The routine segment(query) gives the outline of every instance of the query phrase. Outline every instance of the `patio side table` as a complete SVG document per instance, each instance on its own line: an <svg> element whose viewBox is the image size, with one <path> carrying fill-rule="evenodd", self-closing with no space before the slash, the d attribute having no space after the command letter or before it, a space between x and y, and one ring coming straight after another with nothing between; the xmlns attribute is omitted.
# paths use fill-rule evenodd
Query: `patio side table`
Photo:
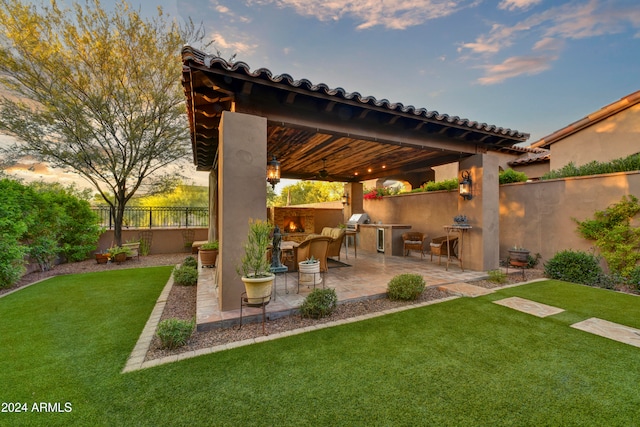
<svg viewBox="0 0 640 427"><path fill-rule="evenodd" d="M448 253L446 267L447 272L452 257L450 243L450 237L452 233L458 233L459 235L458 253L455 255L453 255L457 260L462 271L464 271L463 264L463 255L462 257L463 250L464 236L469 229L473 228L469 225L448 225L450 226L443 226L447 233L447 247Z"/></svg>
<svg viewBox="0 0 640 427"><path fill-rule="evenodd" d="M284 276L285 288L285 293L288 294L287 281L287 277L288 267L285 265L283 265L279 267L270 267L270 271L275 275L273 289L273 294L274 300L276 299L277 291L277 281L278 275L279 273Z"/></svg>

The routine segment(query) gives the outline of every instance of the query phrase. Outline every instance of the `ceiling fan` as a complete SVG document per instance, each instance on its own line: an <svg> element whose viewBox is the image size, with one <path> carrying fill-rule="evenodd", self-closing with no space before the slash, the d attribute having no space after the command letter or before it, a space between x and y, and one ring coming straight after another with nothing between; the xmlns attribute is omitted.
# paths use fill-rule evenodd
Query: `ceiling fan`
<svg viewBox="0 0 640 427"><path fill-rule="evenodd" d="M315 179L332 181L333 179L329 174L326 168L326 158L322 158L323 164L323 166L321 170L319 170L317 174L309 179L313 180Z"/></svg>

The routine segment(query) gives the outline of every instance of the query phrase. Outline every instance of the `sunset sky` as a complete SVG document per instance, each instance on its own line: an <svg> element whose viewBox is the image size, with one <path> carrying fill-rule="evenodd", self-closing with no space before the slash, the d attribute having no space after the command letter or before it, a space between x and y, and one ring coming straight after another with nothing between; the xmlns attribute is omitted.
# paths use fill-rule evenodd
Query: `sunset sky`
<svg viewBox="0 0 640 427"><path fill-rule="evenodd" d="M594 0L572 1L548 0L167 0L150 1L130 1L145 14L153 13L156 5L180 21L190 18L203 25L224 58L236 54L236 61L246 62L251 69L267 68L275 75L286 73L297 79L304 79L361 94L529 133L531 143L627 95L640 89L640 3L636 0ZM108 7L115 2L103 0L102 5Z"/></svg>

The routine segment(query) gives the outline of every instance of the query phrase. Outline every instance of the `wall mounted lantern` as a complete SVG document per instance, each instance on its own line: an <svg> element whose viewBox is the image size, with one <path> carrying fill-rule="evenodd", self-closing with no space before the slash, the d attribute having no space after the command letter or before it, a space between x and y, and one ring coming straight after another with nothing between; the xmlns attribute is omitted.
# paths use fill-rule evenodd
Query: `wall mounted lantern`
<svg viewBox="0 0 640 427"><path fill-rule="evenodd" d="M459 183L459 193L461 197L466 200L472 200L472 180L470 176L470 171L462 171L461 176L462 180Z"/></svg>
<svg viewBox="0 0 640 427"><path fill-rule="evenodd" d="M280 162L278 162L274 154L271 161L267 162L267 180L271 185L274 190L276 184L280 182Z"/></svg>
<svg viewBox="0 0 640 427"><path fill-rule="evenodd" d="M349 204L349 196L348 192L345 192L342 197L342 204L348 206Z"/></svg>

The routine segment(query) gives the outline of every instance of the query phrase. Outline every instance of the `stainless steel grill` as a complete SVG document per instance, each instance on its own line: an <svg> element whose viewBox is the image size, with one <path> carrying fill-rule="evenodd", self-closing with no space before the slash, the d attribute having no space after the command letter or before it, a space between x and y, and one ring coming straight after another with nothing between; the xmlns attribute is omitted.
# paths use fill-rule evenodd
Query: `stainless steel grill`
<svg viewBox="0 0 640 427"><path fill-rule="evenodd" d="M359 224L366 224L370 223L370 219L367 213L359 213L357 214L353 214L348 221L346 225L347 230L350 231L357 231L358 229Z"/></svg>

